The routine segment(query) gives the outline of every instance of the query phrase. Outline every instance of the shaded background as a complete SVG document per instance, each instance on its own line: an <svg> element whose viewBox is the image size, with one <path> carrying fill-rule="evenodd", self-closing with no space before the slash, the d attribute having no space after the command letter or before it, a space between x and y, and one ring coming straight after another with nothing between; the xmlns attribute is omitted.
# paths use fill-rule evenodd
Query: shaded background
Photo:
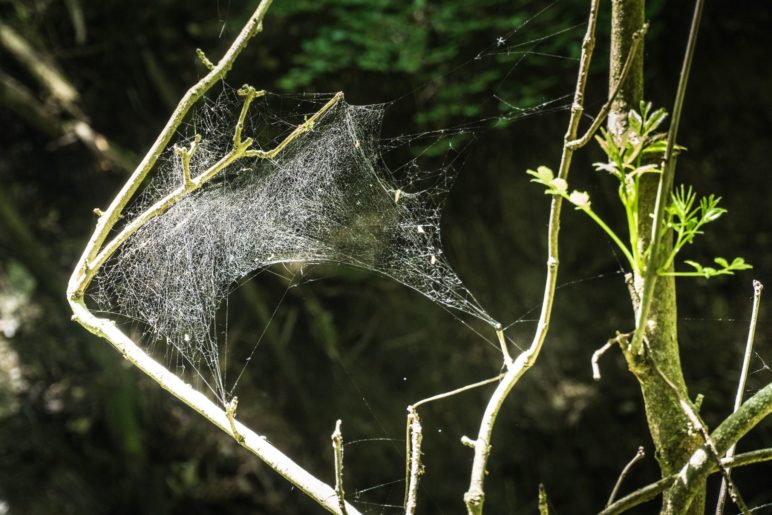
<svg viewBox="0 0 772 515"><path fill-rule="evenodd" d="M73 85L73 95L55 95L6 44L0 52L0 513L27 514L317 513L321 511L265 466L125 363L115 351L71 322L64 297L66 279L96 222L91 208L106 206L167 119L181 93L205 72L193 54L197 46L218 59L255 6L250 2L4 1L0 2L0 28L16 32L35 50L29 61L57 71ZM387 137L471 124L476 128L458 139L460 171L442 222L449 259L484 306L497 318L513 325L508 334L523 346L529 342L541 297L548 202L538 187L529 184L523 170L543 163L556 168L572 85L587 7L577 2L444 1L276 0L259 35L241 56L227 81L283 92L344 90L349 103L391 102L383 130ZM230 345L251 349L266 325L267 331L240 387L239 417L321 478L333 479L329 436L338 417L345 421L347 491L365 513L398 513L402 495L405 407L416 400L496 374L501 356L459 320L412 291L377 275L329 266L321 279L289 290L282 279L262 276L229 297ZM685 257L706 262L718 255L746 257L755 270L734 277L678 281L682 359L692 395L704 393L703 416L714 426L732 405L750 309L752 277L768 284L771 273L769 200L772 103L770 10L753 3L710 2L706 9L682 124L681 141L689 150L679 161L678 179L693 184L698 192L721 194L729 211ZM610 353L602 360L603 381L591 382L589 355L617 330L629 330L633 322L618 255L598 230L570 209L563 216L561 276L551 331L541 358L510 397L495 430L486 505L491 513L535 512L538 483L545 483L555 513L592 513L603 505L619 472L640 444L650 449L639 393L620 356ZM425 465L419 504L421 513L459 513L469 474L471 451L459 444L460 435L475 435L489 388L423 407ZM646 98L670 107L692 7L651 2L647 13L653 24L646 45ZM600 151L590 147L576 158L571 186L589 191L598 211L619 222L614 186L590 170ZM772 468L756 466L735 473L739 487L751 507L772 503ZM768 308L763 304L748 394L772 380ZM603 13L586 111L595 113L605 99L608 12ZM740 444L740 451L772 446L772 426L767 420ZM652 455L631 474L626 488L656 480L657 468ZM411 155L390 155L394 166ZM637 513L657 512L652 504Z"/></svg>

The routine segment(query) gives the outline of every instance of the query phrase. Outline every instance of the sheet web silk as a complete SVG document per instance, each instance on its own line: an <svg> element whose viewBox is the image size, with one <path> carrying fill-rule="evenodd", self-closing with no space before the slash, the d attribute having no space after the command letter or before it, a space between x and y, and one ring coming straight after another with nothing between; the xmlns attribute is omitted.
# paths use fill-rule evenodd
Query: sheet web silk
<svg viewBox="0 0 772 515"><path fill-rule="evenodd" d="M135 232L99 272L91 292L99 308L142 323L150 340L166 342L200 373L208 369L213 379L210 386L223 403L226 399L215 321L218 306L238 282L263 269L282 263L314 264L340 263L384 274L447 308L472 315L496 327L497 322L483 309L448 263L441 245L440 226L442 198L448 180L426 181L417 170L398 184L380 156L380 130L385 106L352 106L341 100L318 120L311 131L302 134L273 159L242 158L201 189L195 191ZM177 143L186 146L197 132L203 139L189 166L194 179L231 149L233 132L242 100L227 86L215 101L205 101L188 126L190 134ZM311 114L329 98L295 101L269 94L253 101L243 135L256 138L252 148L271 149L303 119L302 113ZM126 214L127 222L182 183L182 165L171 149L159 161L157 175ZM276 103L282 108L291 103L297 119L274 113Z"/></svg>

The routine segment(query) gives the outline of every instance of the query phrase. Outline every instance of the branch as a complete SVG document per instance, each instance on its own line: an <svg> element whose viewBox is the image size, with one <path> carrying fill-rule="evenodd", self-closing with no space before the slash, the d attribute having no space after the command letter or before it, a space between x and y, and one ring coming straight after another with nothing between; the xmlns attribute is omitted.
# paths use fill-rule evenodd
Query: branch
<svg viewBox="0 0 772 515"><path fill-rule="evenodd" d="M168 144L186 115L195 103L214 85L225 77L236 59L248 42L262 27L262 21L272 0L262 0L221 60L198 82L185 93L166 124L143 159L100 218L93 234L88 242L71 278L67 294L69 299L77 299L83 296L83 287L88 268L87 263L93 261L114 226L120 218L123 210L140 186Z"/></svg>
<svg viewBox="0 0 772 515"><path fill-rule="evenodd" d="M630 350L633 355L640 354L643 349L642 344L653 296L659 266L660 254L660 244L663 238L663 234L666 230L664 219L665 208L670 198L675 170L675 146L692 59L694 54L703 4L703 0L697 0L691 26L672 114L672 121L668 132L666 148L661 168L663 171L660 177L653 216L651 240L649 244L649 254L647 260L640 305L636 319L636 327L632 340Z"/></svg>
<svg viewBox="0 0 772 515"><path fill-rule="evenodd" d="M592 125L588 129L583 136L572 141L568 144L574 151L587 145L600 127L610 111L614 101L618 95L636 57L638 48L649 28L649 24L645 23L640 29L633 34L632 42L620 75L610 96L597 115L594 119Z"/></svg>
<svg viewBox="0 0 772 515"><path fill-rule="evenodd" d="M414 515L417 505L417 491L420 478L424 471L421 460L422 428L415 406L408 406L407 445L407 480L405 498L405 515Z"/></svg>
<svg viewBox="0 0 772 515"><path fill-rule="evenodd" d="M254 454L270 467L331 513L341 514L333 488L314 477L271 444L265 438L231 417L223 409L147 354L111 321L97 317L81 301L69 301L73 312L73 319L97 336L106 339L130 362L170 393L196 411L214 425L230 436L235 432L243 437L240 445ZM359 511L347 504L348 515L358 515Z"/></svg>
<svg viewBox="0 0 772 515"><path fill-rule="evenodd" d="M610 495L606 505L607 507L613 503L614 499L618 493L624 480L634 465L636 463L645 457L645 452L644 447L640 446L637 451L633 458L629 461L620 474L614 487Z"/></svg>
<svg viewBox="0 0 772 515"><path fill-rule="evenodd" d="M743 396L752 355L761 296L763 286L761 282L753 280L754 292L754 298L751 317L743 362L734 405L734 413L738 410L742 404ZM726 480L722 479L720 491L716 509L716 515L721 515L724 510L728 484ZM726 453L726 458L732 458L735 453L736 446L732 445ZM731 468L727 467L727 474L731 473Z"/></svg>
<svg viewBox="0 0 772 515"><path fill-rule="evenodd" d="M74 86L59 72L50 57L34 49L31 44L12 28L0 21L0 44L8 50L16 59L36 80L42 84L55 100L59 103L71 114L77 117L81 114L76 105L79 99L78 93Z"/></svg>
<svg viewBox="0 0 772 515"><path fill-rule="evenodd" d="M598 515L616 515L629 510L639 505L654 499L664 491L672 486L678 477L677 473L640 488L601 510ZM735 468L768 461L772 461L772 448L768 448L735 455L735 458L725 458L721 460L722 465ZM709 474L716 473L718 469L714 462L710 462L710 467Z"/></svg>
<svg viewBox="0 0 772 515"><path fill-rule="evenodd" d="M343 510L334 489L313 476L272 445L267 440L234 419L235 404L231 404L224 410L148 355L110 320L99 318L89 311L83 299L85 289L99 268L120 245L127 238L145 222L163 212L189 192L189 188L198 188L231 163L247 154L252 139L242 141L217 163L162 200L129 224L102 251L102 246L121 216L123 210L149 173L190 109L212 86L225 77L236 58L255 34L261 30L261 23L272 0L262 0L219 63L183 96L169 120L137 168L100 218L69 281L67 292L68 301L73 313L72 318L93 334L105 339L129 361L164 388L222 430L235 438L237 442L259 458L329 512L339 514L359 515L358 510L347 503ZM311 119L294 131L271 152L252 151L249 157L268 157L288 144L291 139L314 126Z"/></svg>
<svg viewBox="0 0 772 515"><path fill-rule="evenodd" d="M545 487L543 483L540 483L538 493L538 505L539 515L549 515L549 503Z"/></svg>
<svg viewBox="0 0 772 515"><path fill-rule="evenodd" d="M302 134L312 129L315 122L343 98L342 93L337 93L324 106L305 122L297 127L270 151L248 150L253 141L250 137L241 141L241 129L246 110L242 108L241 120L234 132L234 142L238 136L238 143L224 156L206 170L194 178L190 178L189 163L183 158L183 184L148 208L123 227L119 233L105 245L102 251L91 261L85 262L86 270L77 278L73 275L70 286L75 288L75 294L82 296L85 290L101 268L126 240L149 221L165 212L193 192L199 189L235 162L243 158L273 159L288 145ZM181 153L194 152L197 145L195 139L190 149ZM248 96L243 105L248 107L250 100ZM73 278L78 281L77 286L72 283ZM105 212L103 219L109 213Z"/></svg>
<svg viewBox="0 0 772 515"><path fill-rule="evenodd" d="M601 379L601 374L598 362L601 356L611 348L615 344L623 345L629 338L630 334L624 334L617 332L617 334L614 338L610 339L601 347L594 352L591 358L591 363L593 379L597 381Z"/></svg>
<svg viewBox="0 0 772 515"><path fill-rule="evenodd" d="M723 454L768 415L772 414L772 384L769 384L744 403L738 410L726 418L716 429L710 437L717 452ZM670 490L668 497L668 507L669 513L685 513L689 506L695 493L699 486L711 472L712 462L707 458L712 451L706 443L695 451L689 460L679 472L676 480Z"/></svg>
<svg viewBox="0 0 772 515"><path fill-rule="evenodd" d="M654 360L653 355L647 347L648 353L652 358L650 361L653 369L672 391L676 398L679 406L689 421L693 428L699 432L704 442L705 448L709 450L710 457L715 463L728 485L731 497L743 515L749 515L750 512L731 479L728 470L721 462L721 458L722 452L719 451L705 424L692 406L689 400L678 388L660 369ZM671 501L668 497L666 504ZM680 510L675 513L682 513Z"/></svg>
<svg viewBox="0 0 772 515"><path fill-rule="evenodd" d="M341 428L342 421L340 419L336 421L335 429L331 437L332 444L334 455L335 483L334 487L339 509L342 515L347 515L347 509L345 499L345 492L343 486L343 438Z"/></svg>
<svg viewBox="0 0 772 515"><path fill-rule="evenodd" d="M490 450L490 443L496 418L507 396L523 374L531 367L537 358L548 332L557 280L558 264L558 239L562 201L561 196L552 196L548 227L548 247L547 274L541 311L536 331L530 347L518 356L508 368L505 375L490 398L482 418L477 439L474 443L474 457L469 488L464 496L467 512L471 515L479 515L483 512L484 496L484 482ZM575 138L584 108L584 94L594 45L599 1L593 0L591 2L586 33L583 40L578 75L570 119L564 141L558 177L566 181L574 151L569 145Z"/></svg>

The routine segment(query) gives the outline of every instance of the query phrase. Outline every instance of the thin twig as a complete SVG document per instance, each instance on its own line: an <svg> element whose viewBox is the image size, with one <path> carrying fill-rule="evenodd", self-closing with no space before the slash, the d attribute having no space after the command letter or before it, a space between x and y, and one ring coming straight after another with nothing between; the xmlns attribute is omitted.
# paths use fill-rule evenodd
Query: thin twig
<svg viewBox="0 0 772 515"><path fill-rule="evenodd" d="M763 286L758 280L753 280L754 294L752 312L746 344L740 378L738 384L733 412L736 412L741 406L750 365L750 361L752 356L761 297ZM722 515L724 510L728 485L726 481L722 479L721 486L716 509L716 515ZM726 453L726 458L732 458L735 453L736 445L733 444ZM727 466L727 475L731 474L731 468Z"/></svg>
<svg viewBox="0 0 772 515"><path fill-rule="evenodd" d="M539 515L549 515L549 503L547 495L546 489L543 483L539 483L538 500L538 507Z"/></svg>
<svg viewBox="0 0 772 515"><path fill-rule="evenodd" d="M637 50L649 28L649 24L645 23L640 29L633 34L631 45L620 75L607 101L602 107L598 114L594 119L592 124L584 134L584 135L568 143L568 146L574 150L581 148L589 143L608 115L614 101L618 95L637 55Z"/></svg>
<svg viewBox="0 0 772 515"><path fill-rule="evenodd" d="M537 358L548 332L558 275L558 240L562 202L562 197L556 195L552 197L548 226L548 245L547 274L539 322L530 347L518 356L508 368L503 378L489 400L482 418L477 438L474 442L474 455L469 488L463 497L469 515L480 515L483 509L484 499L484 482L490 450L490 443L496 418L507 396L523 374L531 367ZM568 128L565 135L558 177L566 181L574 151L567 145L576 138L579 124L584 108L584 96L595 39L599 0L591 0L586 33L583 40L577 80Z"/></svg>
<svg viewBox="0 0 772 515"><path fill-rule="evenodd" d="M636 463L645 457L645 452L644 447L640 446L634 456L623 469L618 478L606 504L606 508L613 503L615 498L619 491L624 480Z"/></svg>
<svg viewBox="0 0 772 515"><path fill-rule="evenodd" d="M331 437L334 456L335 482L335 491L340 511L342 515L347 515L345 497L345 493L343 485L343 438L341 428L342 421L340 419L336 421L335 429Z"/></svg>
<svg viewBox="0 0 772 515"><path fill-rule="evenodd" d="M407 478L405 499L404 503L405 511L405 515L414 515L417 507L417 494L420 478L424 471L424 468L421 460L422 430L420 419L414 406L408 406L407 457Z"/></svg>
<svg viewBox="0 0 772 515"><path fill-rule="evenodd" d="M640 354L643 349L642 345L656 282L660 257L660 245L665 231L664 222L665 207L669 203L675 169L675 152L676 140L692 61L695 49L698 31L703 5L703 0L697 0L693 17L673 108L671 125L668 131L666 147L661 168L663 172L660 176L652 224L652 231L640 305L637 314L635 332L632 339L630 351L634 355Z"/></svg>
<svg viewBox="0 0 772 515"><path fill-rule="evenodd" d="M88 262L86 272L80 277L77 292L82 294L96 275L99 270L127 239L152 219L162 214L195 191L202 187L235 162L243 158L250 157L262 159L273 159L288 145L298 137L313 128L313 124L343 98L342 92L334 96L312 116L305 122L297 127L272 149L268 151L258 150L248 150L253 142L252 138L240 139L239 124L235 131L234 142L238 138L238 142L232 149L216 162L197 176L191 178L182 185L156 202L125 225L117 235L106 244L93 260ZM250 100L246 99L243 106L248 107Z"/></svg>
<svg viewBox="0 0 772 515"><path fill-rule="evenodd" d="M422 405L457 395L464 392L490 384L499 381L505 374L499 374L499 375L474 383L446 392L441 393L421 400L411 405L413 408L417 408Z"/></svg>
<svg viewBox="0 0 772 515"><path fill-rule="evenodd" d="M597 381L601 379L601 374L598 362L601 356L611 348L615 344L621 345L626 342L630 335L617 332L617 334L614 338L610 339L600 348L594 352L591 358L591 364L593 375L593 379Z"/></svg>

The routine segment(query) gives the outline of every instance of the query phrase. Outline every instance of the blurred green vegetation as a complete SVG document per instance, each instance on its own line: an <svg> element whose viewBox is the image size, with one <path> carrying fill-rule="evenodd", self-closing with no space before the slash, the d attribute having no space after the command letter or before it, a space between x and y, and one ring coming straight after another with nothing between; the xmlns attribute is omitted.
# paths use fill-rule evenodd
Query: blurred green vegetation
<svg viewBox="0 0 772 515"><path fill-rule="evenodd" d="M78 95L69 101L41 82L25 63L0 44L0 476L0 504L14 514L316 513L320 510L250 455L126 364L113 350L72 323L64 299L65 281L96 221L91 208L105 207L154 138L179 97L204 71L193 51L199 47L216 60L254 7L248 2L105 2L2 0L0 23L26 39L40 61L66 78ZM444 239L451 262L484 306L498 319L514 323L508 333L522 346L530 340L542 288L547 201L539 188L529 184L524 170L543 164L555 167L567 118L566 99L525 113L571 92L586 6L578 2L322 0L317 2L276 0L260 33L237 63L228 82L285 92L344 90L350 103L391 102L383 130L388 137L472 124L443 221ZM249 353L268 325L239 389L239 417L322 478L333 478L329 436L338 417L344 420L347 492L369 513L396 513L402 495L405 407L416 400L494 375L501 361L496 350L473 331L486 331L467 319L473 330L427 300L386 278L332 266L316 270L307 282L290 290L283 279L265 274L239 288L229 299L229 344L235 357ZM603 505L618 474L640 444L649 447L639 393L620 356L610 353L602 360L603 382L592 383L588 358L608 337L634 323L621 271L623 259L595 227L568 209L564 216L560 287L546 351L512 396L497 426L487 488L490 513L535 512L538 483L544 483L557 513L592 513ZM682 354L691 393L704 393L703 416L714 425L731 407L750 306L751 276L772 285L769 154L772 72L768 62L771 11L753 4L708 4L681 132L687 152L679 158L679 173L701 193L718 193L729 212L686 258L707 262L715 255L741 255L754 265L753 275L679 282ZM482 389L422 408L426 473L419 500L420 513L460 513L472 456L458 438L475 433L488 391ZM646 45L647 97L658 106L670 107L691 6L653 1L648 12L652 25ZM590 167L601 151L592 148L576 158L572 188L590 191L596 211L612 214L617 192L600 181ZM734 472L746 501L753 506L772 502L768 465ZM605 52L608 13L604 11L588 97L588 113L595 113L606 97ZM768 310L764 303L750 389L771 381ZM772 431L768 421L739 446L743 450L772 446ZM651 456L628 477L628 488L657 479ZM90 138L77 134L78 122L93 129ZM427 167L443 162L440 155L426 159Z"/></svg>

